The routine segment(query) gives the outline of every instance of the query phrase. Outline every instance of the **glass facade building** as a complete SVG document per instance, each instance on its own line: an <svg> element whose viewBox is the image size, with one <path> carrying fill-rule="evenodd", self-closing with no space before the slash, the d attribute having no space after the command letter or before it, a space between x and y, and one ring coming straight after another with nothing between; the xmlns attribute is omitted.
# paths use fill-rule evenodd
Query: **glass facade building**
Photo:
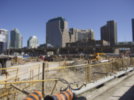
<svg viewBox="0 0 134 100"><path fill-rule="evenodd" d="M67 21L63 18L61 17L56 17L58 18L51 19L47 22L46 27L46 43L49 44L53 45L53 46L58 48L60 47L64 47L67 45L65 44L69 42L69 38L68 25Z"/></svg>
<svg viewBox="0 0 134 100"><path fill-rule="evenodd" d="M15 49L22 48L22 43L23 39L21 35L19 30L15 28L15 29L12 30L10 34L10 48Z"/></svg>

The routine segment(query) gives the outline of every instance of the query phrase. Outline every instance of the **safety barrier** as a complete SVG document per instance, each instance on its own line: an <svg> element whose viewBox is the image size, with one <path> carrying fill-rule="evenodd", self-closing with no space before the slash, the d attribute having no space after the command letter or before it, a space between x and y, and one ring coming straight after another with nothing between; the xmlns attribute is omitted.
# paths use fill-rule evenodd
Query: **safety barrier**
<svg viewBox="0 0 134 100"><path fill-rule="evenodd" d="M42 100L42 95L40 91L35 90L35 91L27 96L24 100Z"/></svg>
<svg viewBox="0 0 134 100"><path fill-rule="evenodd" d="M51 96L47 95L49 96L46 96L44 100L73 100L74 96L73 92L72 91L68 89L67 91L64 91L60 93L55 94L55 95Z"/></svg>

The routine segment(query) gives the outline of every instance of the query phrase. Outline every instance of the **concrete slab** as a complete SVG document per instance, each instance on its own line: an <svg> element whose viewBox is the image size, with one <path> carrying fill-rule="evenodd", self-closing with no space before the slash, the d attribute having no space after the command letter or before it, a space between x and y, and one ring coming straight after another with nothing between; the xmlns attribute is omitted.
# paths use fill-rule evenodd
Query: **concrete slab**
<svg viewBox="0 0 134 100"><path fill-rule="evenodd" d="M134 72L132 72L133 74L131 77L129 77L122 81L118 84L117 84L103 93L93 99L90 98L90 100L134 100L134 94L133 96L134 93Z"/></svg>

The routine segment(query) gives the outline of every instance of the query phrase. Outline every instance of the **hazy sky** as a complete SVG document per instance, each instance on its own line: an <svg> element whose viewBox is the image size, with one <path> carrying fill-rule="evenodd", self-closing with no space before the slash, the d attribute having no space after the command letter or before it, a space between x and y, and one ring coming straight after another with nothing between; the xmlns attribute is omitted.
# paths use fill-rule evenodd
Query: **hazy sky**
<svg viewBox="0 0 134 100"><path fill-rule="evenodd" d="M46 40L46 23L49 19L60 16L64 17L68 22L70 27L78 28L83 29L93 29L95 33L95 39L100 39L100 27L106 24L106 21L110 20L114 20L117 22L118 28L118 41L131 41L132 39L132 34L131 19L134 18L134 0L0 0L0 28L3 28L9 30L9 31L15 28L18 28L23 36L23 42L24 46L26 46L28 38L33 35L36 35L39 39L39 43L44 43Z"/></svg>

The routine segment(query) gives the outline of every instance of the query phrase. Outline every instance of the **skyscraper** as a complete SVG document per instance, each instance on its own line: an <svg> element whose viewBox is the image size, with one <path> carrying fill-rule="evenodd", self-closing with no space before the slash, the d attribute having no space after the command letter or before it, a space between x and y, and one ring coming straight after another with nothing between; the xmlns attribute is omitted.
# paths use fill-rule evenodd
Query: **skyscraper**
<svg viewBox="0 0 134 100"><path fill-rule="evenodd" d="M38 38L36 36L32 36L28 39L27 44L28 48L37 48L38 46Z"/></svg>
<svg viewBox="0 0 134 100"><path fill-rule="evenodd" d="M107 25L105 25L101 27L101 40L103 40L110 41L110 37L108 33Z"/></svg>
<svg viewBox="0 0 134 100"><path fill-rule="evenodd" d="M101 27L101 40L105 40L109 42L111 46L112 45L116 45L117 41L117 23L115 21L111 20L112 21L107 21L107 24Z"/></svg>
<svg viewBox="0 0 134 100"><path fill-rule="evenodd" d="M1 54L4 50L8 49L8 31L4 29L0 29L0 52Z"/></svg>
<svg viewBox="0 0 134 100"><path fill-rule="evenodd" d="M22 48L22 40L23 42L22 38L23 39L21 35L19 30L15 28L15 29L12 30L10 36L10 48L16 49L21 48Z"/></svg>
<svg viewBox="0 0 134 100"><path fill-rule="evenodd" d="M134 17L132 20L132 37L134 43Z"/></svg>
<svg viewBox="0 0 134 100"><path fill-rule="evenodd" d="M49 44L53 45L53 46L58 48L61 47L65 47L67 42L69 42L69 38L68 25L67 21L63 18L62 17L59 17L52 19L47 22L46 27L46 43Z"/></svg>

